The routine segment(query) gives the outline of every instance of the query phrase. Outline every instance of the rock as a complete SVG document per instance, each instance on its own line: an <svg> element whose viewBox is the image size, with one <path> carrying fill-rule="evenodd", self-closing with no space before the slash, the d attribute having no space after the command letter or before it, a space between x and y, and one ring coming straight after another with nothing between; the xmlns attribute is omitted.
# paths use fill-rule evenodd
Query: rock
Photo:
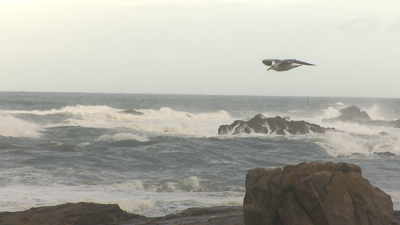
<svg viewBox="0 0 400 225"><path fill-rule="evenodd" d="M362 111L356 106L352 106L342 109L339 110L339 111L341 114L341 116L347 117L359 120L366 121L370 121L371 119L369 115L364 111Z"/></svg>
<svg viewBox="0 0 400 225"><path fill-rule="evenodd" d="M391 225L400 225L400 211L394 211L394 215L393 216Z"/></svg>
<svg viewBox="0 0 400 225"><path fill-rule="evenodd" d="M130 214L120 209L118 205L114 204L108 204L86 203L82 202L80 203L70 203L54 206L32 208L26 211L18 212L6 212L0 213L0 224L5 225L54 225L62 225L66 224L75 225L94 225L127 220L139 217L139 215L134 214Z"/></svg>
<svg viewBox="0 0 400 225"><path fill-rule="evenodd" d="M393 122L394 126L394 128L400 128L400 119L398 120L397 120Z"/></svg>
<svg viewBox="0 0 400 225"><path fill-rule="evenodd" d="M250 225L254 224L277 225L376 225L391 224L393 215L393 205L391 197L378 188L371 186L368 180L362 177L360 167L354 164L344 163L326 163L312 162L310 163L302 163L295 166L287 166L268 171L262 168L249 170L246 177L246 191L243 208L245 224Z"/></svg>
<svg viewBox="0 0 400 225"><path fill-rule="evenodd" d="M339 110L341 114L341 115L335 118L323 119L322 122L327 123L342 122L349 123L353 123L361 125L370 126L380 126L389 127L400 128L400 119L395 121L377 120L372 120L369 116L366 111L362 111L356 106L352 106Z"/></svg>
<svg viewBox="0 0 400 225"><path fill-rule="evenodd" d="M396 155L396 154L389 152L374 152L374 156L375 155L382 157L395 157Z"/></svg>
<svg viewBox="0 0 400 225"><path fill-rule="evenodd" d="M312 218L316 217L320 221L325 221L324 217L335 218L331 216L338 213L337 209L348 218L368 217L368 221L375 221L374 218L384 215L388 207L387 201L381 201L372 193L378 191L383 199L387 199L387 195L375 187L371 189L368 181L361 177L361 170L357 165L341 163L336 164L332 163L325 164L315 162L307 164L303 163L296 166L287 166L270 171L260 168L249 170L246 179L246 187L251 186L253 195L249 197L250 192L246 189L246 195L244 201L247 217L246 224L270 224L272 223L259 223L259 218L267 219L273 217L272 224L276 225L316 225ZM22 212L6 212L0 213L0 225L34 225L38 224L45 225L79 225L83 224L94 225L171 225L179 224L184 225L226 225L244 225L244 208L240 206L222 206L198 208L190 208L179 213L167 215L162 217L146 217L135 214L130 214L123 211L116 205L106 205L91 203L70 203L56 206L35 208ZM306 202L308 208L318 204L324 207L322 211L320 210L321 215L313 213L309 214L301 200ZM387 218L391 225L400 225L400 212L395 210L392 218ZM275 186L281 186L282 178L288 179L286 189L280 189ZM291 176L290 173L306 175L293 183L293 178L299 175ZM382 213L371 208L371 204L374 206L382 204ZM349 184L347 176L355 174L354 184ZM349 208L348 195L355 204L354 209ZM302 186L298 188L301 195L296 194L295 186ZM361 191L355 194L351 192L354 188ZM332 223L328 220L329 224L355 224L353 223ZM373 224L377 223L360 223L355 225ZM386 218L381 224L388 224ZM344 206L342 210L336 203ZM325 190L321 189L326 182ZM263 194L261 190L269 190ZM327 180L332 175L332 181ZM350 213L355 211L355 217ZM260 182L267 182L266 186ZM330 214L324 211L331 210ZM311 175L307 180L307 174ZM342 186L343 182L348 185ZM316 203L315 199L321 200ZM268 212L263 212L267 208ZM320 196L315 197L316 193ZM327 205L330 202L332 206Z"/></svg>
<svg viewBox="0 0 400 225"><path fill-rule="evenodd" d="M218 206L216 207L194 208L190 208L180 213L176 214L171 214L163 217L151 218L138 218L131 220L119 223L112 224L114 225L174 225L178 224L183 225L226 225L224 224L233 225L244 225L243 214L243 207L229 206Z"/></svg>
<svg viewBox="0 0 400 225"><path fill-rule="evenodd" d="M144 113L143 112L139 112L133 109L129 109L121 112L134 115L144 115Z"/></svg>
<svg viewBox="0 0 400 225"><path fill-rule="evenodd" d="M283 135L290 134L294 135L312 133L324 133L327 131L334 131L334 128L323 128L318 125L310 123L303 121L288 121L285 119L278 116L273 118L265 118L262 114L258 114L253 118L248 121L238 120L234 121L231 125L223 125L219 127L218 132L220 134L224 134L257 133L274 134Z"/></svg>

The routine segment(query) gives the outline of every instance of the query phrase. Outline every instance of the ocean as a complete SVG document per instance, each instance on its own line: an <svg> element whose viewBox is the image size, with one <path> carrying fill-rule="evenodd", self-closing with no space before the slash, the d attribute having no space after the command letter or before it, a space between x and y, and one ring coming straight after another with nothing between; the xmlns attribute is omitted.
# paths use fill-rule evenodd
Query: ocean
<svg viewBox="0 0 400 225"><path fill-rule="evenodd" d="M354 124L336 123L330 124L322 123L322 119L339 116L339 109L354 105L367 112L372 119L391 120L400 119L400 99L377 98L323 97L309 97L307 110L307 97L253 96L176 95L168 94L124 94L0 92L0 211L20 211L35 207L56 205L71 202L90 202L116 204L126 211L152 217L175 213L191 207L228 206L242 206L245 189L245 177L248 170L258 167L269 169L311 161L330 162L347 162L359 165L369 182L391 195L396 210L400 210L400 128L368 127ZM267 117L289 116L291 120L303 120L326 127L334 127L340 131L322 134L290 135L285 136L260 134L218 135L218 126L230 124L239 119L247 120L260 113ZM135 115L124 113L128 108L145 114ZM373 153L390 152L397 156L387 156Z"/></svg>

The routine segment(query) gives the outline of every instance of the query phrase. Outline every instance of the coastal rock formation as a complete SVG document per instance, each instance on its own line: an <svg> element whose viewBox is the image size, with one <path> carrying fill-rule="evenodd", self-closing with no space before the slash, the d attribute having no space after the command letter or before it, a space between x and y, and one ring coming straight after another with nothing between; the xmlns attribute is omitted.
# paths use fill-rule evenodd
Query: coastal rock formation
<svg viewBox="0 0 400 225"><path fill-rule="evenodd" d="M146 217L122 211L116 204L76 203L70 203L54 206L34 208L21 212L0 212L0 225L126 225L173 225L177 224L186 225L256 225L260 224L269 225L400 225L400 211L393 211L391 197L379 189L372 187L368 181L361 176L361 169L357 165L345 163L327 163L313 162L290 166L268 171L262 168L249 170L246 176L246 192L243 206L223 206L199 208L190 208L179 213L167 215L162 217Z"/></svg>
<svg viewBox="0 0 400 225"><path fill-rule="evenodd" d="M112 224L115 225L177 225L175 224L184 225L244 225L243 214L243 208L240 206L219 206L215 207L195 208L190 208L181 212L177 214L173 214L167 215L163 217L151 218L146 217L138 218L131 220L119 223Z"/></svg>
<svg viewBox="0 0 400 225"><path fill-rule="evenodd" d="M238 120L234 121L231 125L221 125L218 130L218 134L224 134L257 133L274 134L283 135L290 134L295 135L311 133L324 133L327 131L334 131L334 128L323 128L318 125L310 123L303 121L289 121L283 118L278 116L273 118L265 118L262 114L258 114L253 118L248 121Z"/></svg>
<svg viewBox="0 0 400 225"><path fill-rule="evenodd" d="M4 212L0 213L0 224L3 225L107 225L159 225L174 225L178 224L185 225L203 224L212 225L244 225L243 214L243 207L239 206L223 206L199 208L190 208L177 214L170 214L163 217L147 217L129 213L122 210L115 204L106 205L93 203L69 203L61 205L46 207L33 208L29 210L21 212Z"/></svg>
<svg viewBox="0 0 400 225"><path fill-rule="evenodd" d="M143 112L139 112L133 109L128 109L124 111L121 112L134 115L144 115L144 113Z"/></svg>
<svg viewBox="0 0 400 225"><path fill-rule="evenodd" d="M354 119L365 121L370 121L371 119L367 112L363 111L362 111L356 106L352 106L342 109L339 110L339 111L341 114L341 116Z"/></svg>
<svg viewBox="0 0 400 225"><path fill-rule="evenodd" d="M340 116L333 118L327 119L323 119L322 122L327 123L339 122L354 123L362 125L371 126L380 126L389 127L400 128L400 119L395 121L375 120L371 120L371 119L367 112L363 111L362 111L356 106L351 106L346 108L339 110L341 114Z"/></svg>
<svg viewBox="0 0 400 225"><path fill-rule="evenodd" d="M246 177L246 192L244 200L244 219L246 225L260 224L271 225L292 225L296 224L307 225L380 225L391 224L394 211L391 197L378 188L372 187L368 180L362 177L360 167L354 164L342 163L328 163L312 162L310 163L303 163L293 166L287 166L268 171L262 168L249 170Z"/></svg>
<svg viewBox="0 0 400 225"><path fill-rule="evenodd" d="M139 217L141 216L134 214L130 214L120 209L118 205L114 204L106 204L86 203L83 202L79 203L70 203L54 206L32 208L26 211L18 212L6 212L0 213L0 224L5 225L44 225L48 224L55 225L62 225L66 224L71 225L94 225L107 223L127 220Z"/></svg>

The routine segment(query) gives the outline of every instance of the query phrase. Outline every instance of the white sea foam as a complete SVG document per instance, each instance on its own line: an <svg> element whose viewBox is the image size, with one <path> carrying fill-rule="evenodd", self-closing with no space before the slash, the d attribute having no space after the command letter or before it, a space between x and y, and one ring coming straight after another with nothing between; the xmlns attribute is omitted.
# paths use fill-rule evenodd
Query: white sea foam
<svg viewBox="0 0 400 225"><path fill-rule="evenodd" d="M222 110L211 112L192 113L177 111L167 107L163 107L158 110L150 109L134 109L145 114L141 115L135 115L124 113L122 109L117 109L106 106L90 106L78 105L76 106L67 106L60 109L53 109L45 111L36 110L26 111L4 111L4 113L15 114L22 114L47 115L52 114L65 115L62 121L55 123L49 123L44 127L78 126L94 128L117 129L130 129L142 132L164 134L176 134L200 136L215 136L217 133L217 128L223 124L230 124L234 120L226 111ZM141 141L140 139L126 137L125 133L114 137L105 136L101 138L118 140L135 139Z"/></svg>
<svg viewBox="0 0 400 225"><path fill-rule="evenodd" d="M359 132L356 133L350 132L333 132L323 135L325 142L318 142L319 145L326 149L327 153L332 156L337 157L349 156L354 154L359 153L364 155L373 157L375 153L389 152L397 154L395 155L400 155L400 133L394 129L391 128L392 134L383 136L378 133L372 129L363 126L358 127L355 125L351 128ZM364 132L360 132L361 129Z"/></svg>
<svg viewBox="0 0 400 225"><path fill-rule="evenodd" d="M3 112L11 114L27 114L42 115L57 114L61 114L66 113L66 115L78 115L83 114L81 115L88 114L99 113L106 112L114 109L105 105L101 106L95 105L97 106L91 106L77 105L75 106L66 106L59 109L43 110L23 110L3 111Z"/></svg>
<svg viewBox="0 0 400 225"><path fill-rule="evenodd" d="M385 120L385 119L382 115L381 117L382 113L381 110L378 106L374 105L373 107L363 110L360 111L366 111L372 120Z"/></svg>
<svg viewBox="0 0 400 225"><path fill-rule="evenodd" d="M400 192L397 190L389 190L391 191L386 191L386 193L390 195L393 203L393 206L394 210L400 210Z"/></svg>
<svg viewBox="0 0 400 225"><path fill-rule="evenodd" d="M66 119L66 126L75 126L99 128L114 129L124 128L147 133L176 134L202 136L215 136L217 133L217 128L222 124L232 123L232 119L226 111L221 110L216 112L202 113L198 114L176 111L166 107L158 110L146 109L137 110L145 114L140 116L123 113L119 110L109 110L105 112L92 114L88 113ZM130 138L126 136L130 135L121 134L113 137L115 139L134 139L141 140L134 137ZM112 139L112 137L105 136L101 138Z"/></svg>
<svg viewBox="0 0 400 225"><path fill-rule="evenodd" d="M5 116L0 116L0 136L20 137L39 138L40 136L40 132L41 128L37 125L14 117L9 115Z"/></svg>
<svg viewBox="0 0 400 225"><path fill-rule="evenodd" d="M176 190L172 190L165 192L155 192L154 186L146 188L141 181L136 180L106 185L94 185L72 186L55 185L49 186L15 186L1 187L2 199L0 206L0 211L16 211L25 210L34 207L57 205L69 202L93 202L105 204L118 204L120 208L129 212L142 214L148 216L159 216L177 212L170 209L181 210L191 207L196 207L214 205L238 205L242 204L244 192L202 192L186 191L178 188L186 185L191 189L196 189L201 188L198 181L197 177L190 177L175 184Z"/></svg>
<svg viewBox="0 0 400 225"><path fill-rule="evenodd" d="M201 190L199 179L195 176L192 176L182 181L182 185L184 189L192 191L197 191Z"/></svg>

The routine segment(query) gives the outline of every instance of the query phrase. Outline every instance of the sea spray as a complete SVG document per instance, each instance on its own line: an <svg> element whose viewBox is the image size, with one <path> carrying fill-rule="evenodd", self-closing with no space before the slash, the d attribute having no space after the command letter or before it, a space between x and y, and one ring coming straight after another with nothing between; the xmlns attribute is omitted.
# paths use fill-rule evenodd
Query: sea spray
<svg viewBox="0 0 400 225"><path fill-rule="evenodd" d="M400 209L398 166L400 162L400 129L385 127L371 127L341 123L322 123L322 119L338 116L341 108L354 105L370 113L373 118L391 120L400 116L400 99L321 97L309 97L309 109L305 109L305 97L250 96L155 95L145 94L37 93L0 93L1 108L0 115L3 121L11 121L12 126L20 124L18 133L13 136L0 135L0 191L2 195L0 202L0 211L24 210L33 207L83 201L119 204L123 210L148 216L162 216L192 207L200 207L243 204L245 176L248 170L259 167L273 169L306 161L335 162L347 162L357 164L362 168L363 174L372 184L391 194L395 209ZM261 134L217 135L219 126L254 117L260 113L267 117L290 116L290 120L303 120L326 127L334 127L339 131L323 134L291 135ZM133 109L145 114L135 115L124 113L125 109ZM30 131L30 135L22 136L24 131Z"/></svg>

